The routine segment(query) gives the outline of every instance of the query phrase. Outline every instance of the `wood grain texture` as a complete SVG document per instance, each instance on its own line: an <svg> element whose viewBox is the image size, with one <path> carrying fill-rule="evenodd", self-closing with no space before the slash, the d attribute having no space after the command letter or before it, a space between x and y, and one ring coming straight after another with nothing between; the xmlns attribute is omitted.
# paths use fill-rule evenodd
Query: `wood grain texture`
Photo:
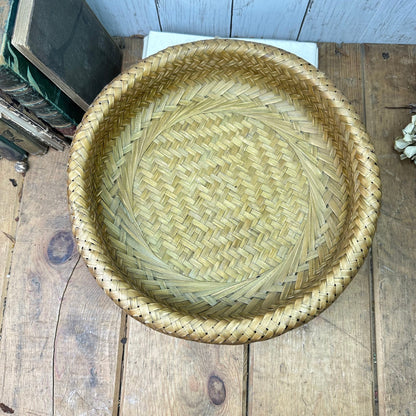
<svg viewBox="0 0 416 416"><path fill-rule="evenodd" d="M65 291L60 310L54 346L54 415L80 415L84 414L105 415L113 414L113 399L116 387L116 372L120 322L121 312L102 291L91 276L85 264L81 260L75 269Z"/></svg>
<svg viewBox="0 0 416 416"><path fill-rule="evenodd" d="M1 333L3 314L3 309L7 293L9 278L9 273L13 250L16 238L16 230L19 219L19 212L20 201L23 185L23 176L17 173L14 168L14 163L3 158L0 162L0 254L0 331L0 338Z"/></svg>
<svg viewBox="0 0 416 416"><path fill-rule="evenodd" d="M319 69L325 73L340 89L354 107L363 122L365 121L364 94L362 72L362 65L361 46L353 44L345 44L323 43L319 45Z"/></svg>
<svg viewBox="0 0 416 416"><path fill-rule="evenodd" d="M53 379L52 366L54 351L54 338L59 312L59 307L66 284L78 259L69 229L69 218L66 206L66 179L65 170L67 153L49 152L46 156L31 159L31 166L26 177L16 243L14 251L1 341L0 362L0 396L2 402L13 409L16 414L26 414L49 415L53 413Z"/></svg>
<svg viewBox="0 0 416 416"><path fill-rule="evenodd" d="M211 36L219 36L226 37L230 36L231 12L231 0L222 1L212 0L201 0L197 1L189 0L183 0L179 1L173 0L159 0L157 3L161 26L161 31Z"/></svg>
<svg viewBox="0 0 416 416"><path fill-rule="evenodd" d="M378 2L378 6L374 14L365 26L364 30L358 42L409 44L416 42L416 30L415 32L416 23L415 2L404 0L382 0Z"/></svg>
<svg viewBox="0 0 416 416"><path fill-rule="evenodd" d="M133 36L128 38L120 37L116 37L115 40L121 50L123 55L122 66L122 71L126 70L131 66L135 64L142 59L143 47L143 37L139 36Z"/></svg>
<svg viewBox="0 0 416 416"><path fill-rule="evenodd" d="M297 38L308 3L308 0L292 0L288 1L282 0L256 0L252 1L242 0L234 0L233 6L232 25L232 37L242 37L279 39L296 40Z"/></svg>
<svg viewBox="0 0 416 416"><path fill-rule="evenodd" d="M244 395L244 370L245 360L243 346L231 347L200 344L179 339L160 334L129 318L126 345L126 357L123 376L120 414L132 416L149 414L157 416L170 415L241 415L245 404Z"/></svg>
<svg viewBox="0 0 416 416"><path fill-rule="evenodd" d="M306 41L358 43L364 42L379 43L411 43L416 41L415 32L408 29L415 26L416 16L414 12L414 3L406 0L400 0L393 2L389 0L342 0L338 1L326 0L315 0L311 4L306 15L298 40Z"/></svg>
<svg viewBox="0 0 416 416"><path fill-rule="evenodd" d="M369 273L368 261L366 261L352 282L331 307L309 323L278 338L250 346L249 387L249 415L281 414L287 416L294 415L331 415L335 414L368 415L372 413L372 370L371 361ZM321 45L319 58L320 66L343 92L362 110L363 89L362 91L360 49L358 45L344 45L341 51L333 45Z"/></svg>
<svg viewBox="0 0 416 416"><path fill-rule="evenodd" d="M151 30L160 30L160 28L156 6L154 0L141 0L140 2L133 0L126 0L114 2L114 0L86 0L88 4L109 33L113 36L130 36L140 34L145 35Z"/></svg>
<svg viewBox="0 0 416 416"><path fill-rule="evenodd" d="M13 409L16 414L56 415L93 414L102 415L111 413L115 384L115 372L120 320L120 312L98 287L82 262L74 269L79 260L70 228L66 197L66 167L67 153L52 152L41 158L31 158L31 166L25 179L25 185L7 296L0 352L0 394L1 402Z"/></svg>
<svg viewBox="0 0 416 416"><path fill-rule="evenodd" d="M217 36L230 36L230 23L232 22L231 36L240 37L296 39L300 31L299 40L329 42L416 43L416 36L413 28L415 24L414 2L405 0L342 0L338 1L328 0L301 1L267 0L235 0L231 11L231 1L209 0L198 1L184 0L179 2L174 0L148 0L137 2L126 0L115 2L108 0L86 0L112 36L131 36L137 34L146 35L151 30L176 31L180 33L186 33ZM308 11L305 18L305 11L308 6ZM159 11L161 27L158 18Z"/></svg>
<svg viewBox="0 0 416 416"><path fill-rule="evenodd" d="M371 0L341 0L336 2L329 0L314 0L308 9L298 40L303 41L336 42L358 42L362 34L378 7L379 1Z"/></svg>
<svg viewBox="0 0 416 416"><path fill-rule="evenodd" d="M415 102L416 84L416 46L369 45L365 47L365 83L368 131L375 139L375 145L380 167L383 188L382 207L373 248L374 266L374 279L377 344L379 397L380 415L416 415L416 375L414 370L416 359L415 337L416 329L416 304L414 296L416 286L416 279L414 271L416 267L416 242L414 231L416 196L415 190L416 174L416 166L408 160L400 161L397 153L393 149L394 139L410 121L410 111L386 109L385 106L400 106Z"/></svg>
<svg viewBox="0 0 416 416"><path fill-rule="evenodd" d="M368 300L368 287L367 278L368 268L366 263L348 288L332 306L311 322L276 339L250 346L250 354L249 415L275 414L288 416L295 415L328 415L342 414L366 416L372 414L372 376L370 342Z"/></svg>

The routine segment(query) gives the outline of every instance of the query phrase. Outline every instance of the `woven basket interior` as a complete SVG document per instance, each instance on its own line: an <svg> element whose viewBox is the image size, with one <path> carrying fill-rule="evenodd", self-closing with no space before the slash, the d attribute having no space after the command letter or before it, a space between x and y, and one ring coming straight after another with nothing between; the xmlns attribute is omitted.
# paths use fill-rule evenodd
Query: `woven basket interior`
<svg viewBox="0 0 416 416"><path fill-rule="evenodd" d="M220 333L231 322L252 322L258 317L286 313L295 307L297 320L291 327L319 313L321 303L330 303L356 273L370 245L378 210L379 186L373 150L361 125L341 94L315 69L304 61L277 49L242 42L209 41L170 49L144 61L114 82L97 99L82 123L73 146L70 165L75 163L82 179L82 204L71 205L73 215L85 214L83 230L89 237L78 243L97 279L119 304L143 321L137 293L149 304L158 304L158 318L145 318L156 329L186 337L207 320L223 324L210 333L204 330L200 339L242 342L243 337L228 328L225 335ZM287 320L279 319L274 328L262 328L260 337L269 337L290 329ZM169 313L174 317L169 322L185 319L188 326L195 320L194 329L172 329L161 323ZM73 219L75 234L79 237L77 219Z"/></svg>

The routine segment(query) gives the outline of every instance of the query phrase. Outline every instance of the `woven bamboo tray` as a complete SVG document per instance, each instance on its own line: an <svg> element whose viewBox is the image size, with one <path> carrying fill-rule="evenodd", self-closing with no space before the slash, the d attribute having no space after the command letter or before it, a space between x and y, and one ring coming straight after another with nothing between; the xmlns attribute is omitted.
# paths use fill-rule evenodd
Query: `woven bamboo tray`
<svg viewBox="0 0 416 416"><path fill-rule="evenodd" d="M374 234L381 194L376 157L363 126L345 98L324 75L302 59L276 48L249 42L216 39L171 47L142 61L119 76L103 90L86 113L76 133L71 149L68 171L68 190L73 229L80 252L98 283L112 299L130 315L150 327L167 334L201 342L239 344L272 338L306 322L324 310L343 290L363 263Z"/></svg>

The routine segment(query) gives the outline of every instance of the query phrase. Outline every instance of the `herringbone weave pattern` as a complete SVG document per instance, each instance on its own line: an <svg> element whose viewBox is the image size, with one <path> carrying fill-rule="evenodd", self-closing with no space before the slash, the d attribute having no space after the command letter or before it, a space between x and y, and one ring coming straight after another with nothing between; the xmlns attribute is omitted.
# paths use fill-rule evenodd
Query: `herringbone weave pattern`
<svg viewBox="0 0 416 416"><path fill-rule="evenodd" d="M113 81L97 98L83 119L72 145L69 166L69 197L73 227L80 251L98 282L119 305L138 320L164 333L198 341L218 343L244 343L273 337L311 319L336 298L360 267L371 243L379 208L380 184L374 151L362 126L344 98L321 73L299 58L275 48L247 42L227 40L211 40L169 48L139 63Z"/></svg>

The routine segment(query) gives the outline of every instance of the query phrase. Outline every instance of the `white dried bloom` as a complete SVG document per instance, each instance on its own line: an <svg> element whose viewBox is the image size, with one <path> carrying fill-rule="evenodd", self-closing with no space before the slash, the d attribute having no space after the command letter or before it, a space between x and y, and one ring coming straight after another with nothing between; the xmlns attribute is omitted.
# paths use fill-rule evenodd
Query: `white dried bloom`
<svg viewBox="0 0 416 416"><path fill-rule="evenodd" d="M395 144L394 147L395 150L400 152L404 150L403 149L409 145L409 143L401 138L396 138Z"/></svg>
<svg viewBox="0 0 416 416"><path fill-rule="evenodd" d="M403 140L409 144L410 143L414 142L415 139L415 135L411 134L406 134L408 133L404 134L403 139Z"/></svg>
<svg viewBox="0 0 416 416"><path fill-rule="evenodd" d="M407 146L404 150L403 152L406 156L408 158L413 158L416 154L416 146Z"/></svg>
<svg viewBox="0 0 416 416"><path fill-rule="evenodd" d="M399 137L395 139L394 149L400 153L400 160L407 159L407 158L413 160L416 164L416 115L413 115L410 123L402 130L403 134L403 137Z"/></svg>
<svg viewBox="0 0 416 416"><path fill-rule="evenodd" d="M414 135L415 129L415 125L414 123L410 123L402 130L404 135Z"/></svg>
<svg viewBox="0 0 416 416"><path fill-rule="evenodd" d="M403 134L405 135L407 134L414 135L415 129L415 125L413 123L409 123L403 130Z"/></svg>

